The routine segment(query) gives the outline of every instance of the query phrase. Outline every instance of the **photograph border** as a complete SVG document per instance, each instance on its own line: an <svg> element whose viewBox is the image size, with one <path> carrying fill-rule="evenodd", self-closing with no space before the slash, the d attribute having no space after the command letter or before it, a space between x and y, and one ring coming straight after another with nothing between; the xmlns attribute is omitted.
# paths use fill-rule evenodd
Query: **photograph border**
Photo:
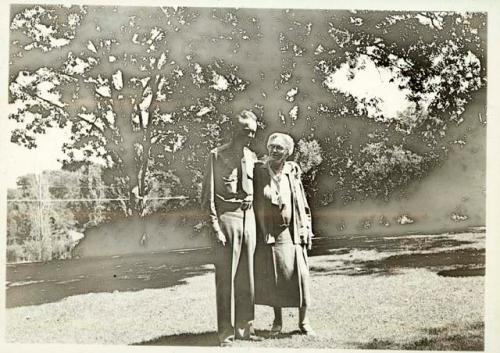
<svg viewBox="0 0 500 353"><path fill-rule="evenodd" d="M392 0L374 1L361 0L341 1L313 1L303 2L295 0L274 2L258 0L254 1L219 1L215 0L171 1L161 1L143 0L139 2L130 0L98 1L94 0L82 1L53 0L37 1L8 1L0 3L0 52L2 56L0 63L0 105L3 109L1 119L7 119L8 104L9 36L9 7L14 4L67 4L96 5L145 6L227 7L322 9L404 10L455 11L473 11L488 12L487 77L487 122L486 213L486 264L485 287L485 353L495 353L500 351L500 275L500 238L499 234L500 228L500 164L498 160L500 152L500 70L498 63L500 63L500 3L493 0L432 1L428 0L418 2L414 1L397 2ZM5 287L0 293L0 301L4 304L0 310L1 350L5 352L91 352L203 352L214 349L222 349L215 347L175 347L171 346L151 347L142 347L98 345L48 344L14 344L5 342L6 323L5 316L6 292ZM3 244L6 244L7 189L0 178L0 212L2 216L0 223ZM8 155L10 142L9 131L1 131L0 146L2 158ZM6 284L6 253L3 245L0 252L0 282ZM279 351L282 349L256 348L229 348L229 351ZM336 352L371 352L367 349L358 350L335 349ZM324 349L300 349L304 352L325 351ZM1 179L9 173L2 164ZM386 352L409 352L390 350Z"/></svg>

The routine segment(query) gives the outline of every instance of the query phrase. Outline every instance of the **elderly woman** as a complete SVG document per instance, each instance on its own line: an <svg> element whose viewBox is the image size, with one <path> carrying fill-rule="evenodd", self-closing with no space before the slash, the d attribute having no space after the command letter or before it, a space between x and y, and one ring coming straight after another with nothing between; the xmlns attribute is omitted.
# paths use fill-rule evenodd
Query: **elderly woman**
<svg viewBox="0 0 500 353"><path fill-rule="evenodd" d="M309 276L307 249L310 248L312 235L310 212L302 184L300 167L294 162L285 160L293 153L294 145L293 139L288 135L280 133L274 133L268 138L267 148L269 153L267 161L256 165L254 172L254 207L256 215L257 231L257 247L255 255L255 303L272 306L274 310L274 321L270 332L277 335L282 329L282 307L299 307L299 328L302 333L309 335L315 334L309 322L306 310L310 303Z"/></svg>

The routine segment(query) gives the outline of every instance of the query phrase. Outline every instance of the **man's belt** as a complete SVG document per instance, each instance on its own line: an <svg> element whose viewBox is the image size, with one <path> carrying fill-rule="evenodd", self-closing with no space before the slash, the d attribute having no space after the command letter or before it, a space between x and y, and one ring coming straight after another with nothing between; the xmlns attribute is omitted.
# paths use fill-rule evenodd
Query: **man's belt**
<svg viewBox="0 0 500 353"><path fill-rule="evenodd" d="M243 202L246 197L248 196L246 193L242 192L239 193L231 195L234 197L229 198L225 198L220 195L217 194L215 195L219 200L230 203L239 203Z"/></svg>

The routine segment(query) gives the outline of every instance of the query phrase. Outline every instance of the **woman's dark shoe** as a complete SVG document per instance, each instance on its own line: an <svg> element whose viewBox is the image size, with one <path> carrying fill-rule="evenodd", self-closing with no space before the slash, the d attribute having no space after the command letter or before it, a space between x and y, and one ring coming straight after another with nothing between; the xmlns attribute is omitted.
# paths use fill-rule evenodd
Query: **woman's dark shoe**
<svg viewBox="0 0 500 353"><path fill-rule="evenodd" d="M236 330L235 339L240 340L252 341L257 342L265 340L263 339L265 338L256 335L253 327L251 325L250 327L238 329Z"/></svg>
<svg viewBox="0 0 500 353"><path fill-rule="evenodd" d="M312 326L308 323L303 323L305 324L300 324L299 327L300 330L303 335L312 336L316 336L316 332L313 330Z"/></svg>

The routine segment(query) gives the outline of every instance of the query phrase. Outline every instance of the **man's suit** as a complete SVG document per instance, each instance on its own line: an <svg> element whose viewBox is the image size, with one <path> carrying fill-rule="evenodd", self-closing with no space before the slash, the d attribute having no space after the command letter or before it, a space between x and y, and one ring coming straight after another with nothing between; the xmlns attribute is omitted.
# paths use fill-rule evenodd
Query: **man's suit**
<svg viewBox="0 0 500 353"><path fill-rule="evenodd" d="M253 334L254 304L254 256L256 241L256 234L255 217L253 207L245 211L241 208L243 200L251 200L253 196L253 167L257 159L255 154L247 148L243 147L243 156L232 148L230 143L216 148L211 151L205 176L202 206L209 214L209 222L215 240L217 232L221 231L227 240L225 245L219 244L215 245L216 293L218 330L220 342L234 338L245 338Z"/></svg>

